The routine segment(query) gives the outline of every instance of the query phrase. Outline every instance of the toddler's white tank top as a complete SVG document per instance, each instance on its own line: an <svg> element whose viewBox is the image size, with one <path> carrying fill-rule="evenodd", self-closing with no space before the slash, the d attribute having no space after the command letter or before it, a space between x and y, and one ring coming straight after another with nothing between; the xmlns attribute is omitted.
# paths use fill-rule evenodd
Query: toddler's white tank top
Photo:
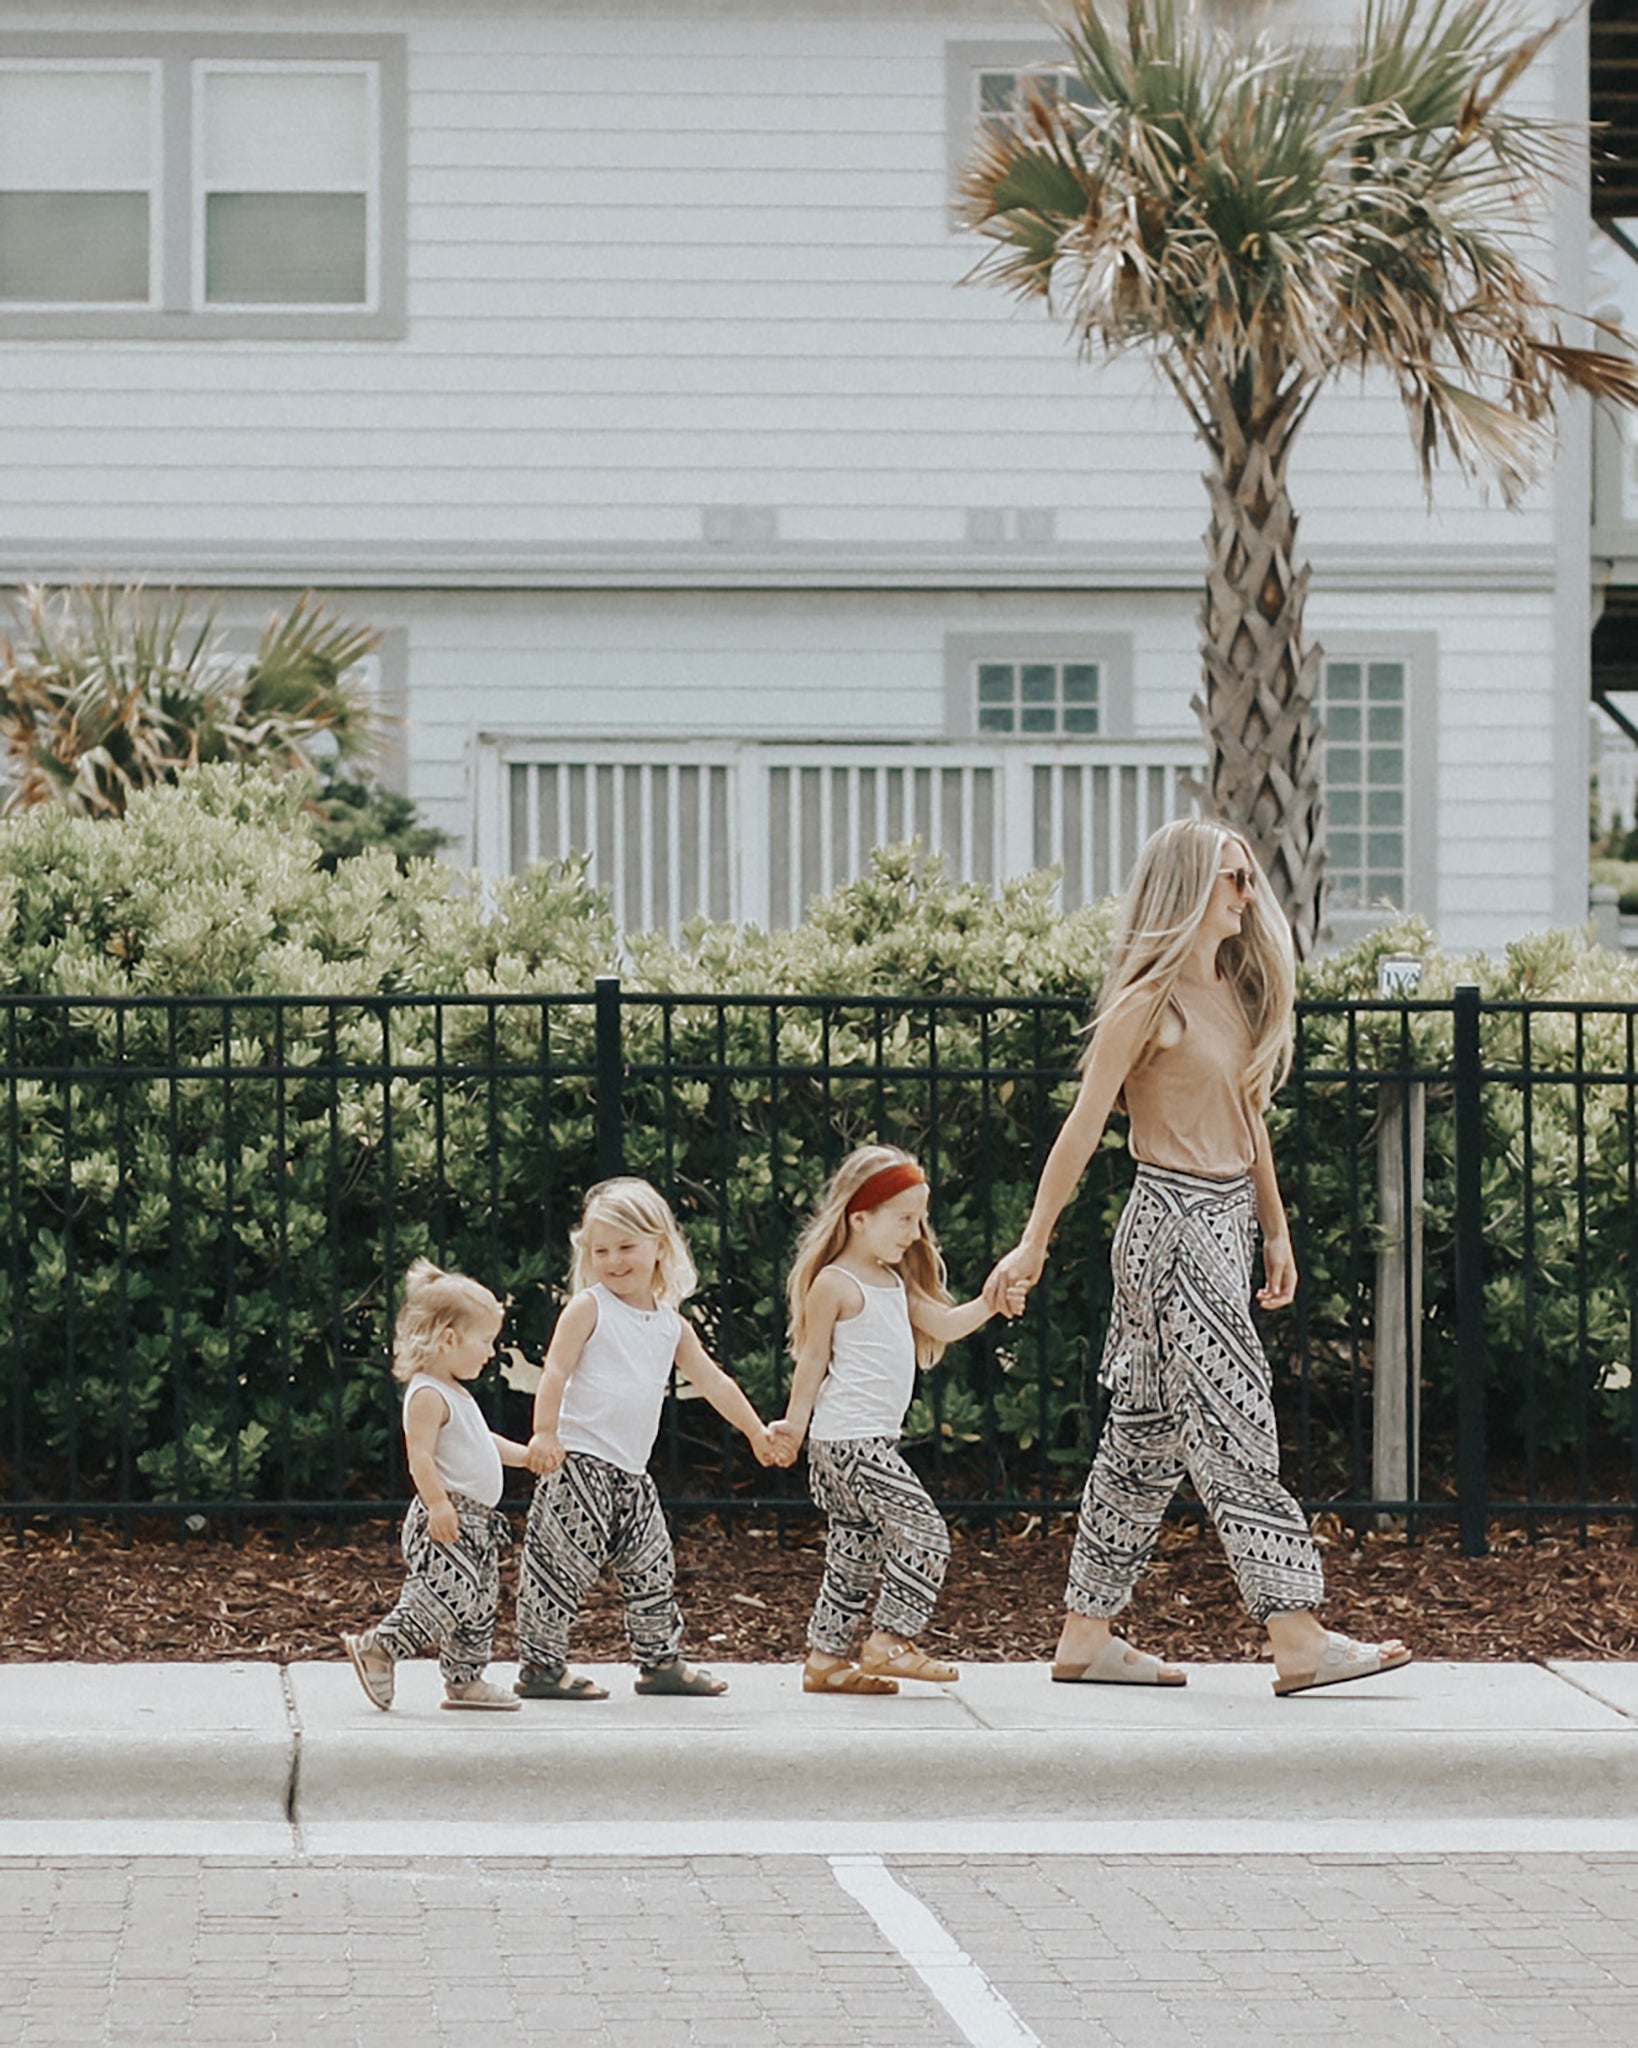
<svg viewBox="0 0 1638 2048"><path fill-rule="evenodd" d="M470 1391L430 1374L417 1373L406 1384L403 1400L403 1413L407 1425L410 1405L422 1388L430 1387L443 1398L449 1413L434 1442L434 1466L447 1491L465 1494L487 1506L496 1506L501 1496L504 1470L490 1426Z"/></svg>
<svg viewBox="0 0 1638 2048"><path fill-rule="evenodd" d="M631 1473L644 1473L651 1457L671 1369L685 1329L682 1316L664 1304L648 1312L631 1307L599 1283L590 1290L597 1304L597 1322L568 1381L560 1410L559 1435L566 1449L586 1453Z"/></svg>
<svg viewBox="0 0 1638 2048"><path fill-rule="evenodd" d="M822 1442L898 1436L916 1384L915 1341L908 1310L908 1295L902 1281L890 1287L865 1286L849 1274L848 1278L864 1299L860 1313L833 1324L831 1361L818 1393L809 1434Z"/></svg>

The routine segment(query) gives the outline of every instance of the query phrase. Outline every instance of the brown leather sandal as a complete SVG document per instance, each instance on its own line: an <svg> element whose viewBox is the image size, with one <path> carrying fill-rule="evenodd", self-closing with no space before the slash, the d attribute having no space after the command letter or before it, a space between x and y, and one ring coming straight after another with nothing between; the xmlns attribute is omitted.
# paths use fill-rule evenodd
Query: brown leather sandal
<svg viewBox="0 0 1638 2048"><path fill-rule="evenodd" d="M961 1673L956 1665L932 1657L911 1642L905 1641L890 1651L873 1653L867 1643L859 1658L859 1669L864 1673L897 1680L906 1679L941 1685L958 1682Z"/></svg>
<svg viewBox="0 0 1638 2048"><path fill-rule="evenodd" d="M898 1686L893 1680L866 1673L857 1665L845 1661L819 1668L807 1662L803 1665L802 1688L805 1693L830 1693L842 1695L883 1696L897 1694Z"/></svg>

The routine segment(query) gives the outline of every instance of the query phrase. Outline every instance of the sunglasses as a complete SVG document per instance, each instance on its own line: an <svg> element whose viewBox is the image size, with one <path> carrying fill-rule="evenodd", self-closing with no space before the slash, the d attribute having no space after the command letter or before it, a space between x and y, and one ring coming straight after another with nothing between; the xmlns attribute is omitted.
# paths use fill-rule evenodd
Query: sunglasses
<svg viewBox="0 0 1638 2048"><path fill-rule="evenodd" d="M1255 871L1247 867L1242 866L1231 868L1223 868L1218 871L1219 876L1229 878L1238 896L1243 899L1249 897L1253 892L1256 880Z"/></svg>

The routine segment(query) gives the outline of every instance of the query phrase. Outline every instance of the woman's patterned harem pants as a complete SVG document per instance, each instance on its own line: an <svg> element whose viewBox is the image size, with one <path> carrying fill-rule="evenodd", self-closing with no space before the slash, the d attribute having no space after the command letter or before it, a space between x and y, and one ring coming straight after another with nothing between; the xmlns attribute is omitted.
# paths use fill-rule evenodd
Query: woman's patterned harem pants
<svg viewBox="0 0 1638 2048"><path fill-rule="evenodd" d="M570 1633L584 1597L611 1564L624 1599L626 1628L635 1659L644 1672L676 1659L681 1653L683 1621L675 1596L674 1552L654 1483L647 1474L633 1474L586 1453L570 1451L560 1469L539 1479L530 1508L520 1565L516 1628L518 1660L557 1674L568 1662Z"/></svg>
<svg viewBox="0 0 1638 2048"><path fill-rule="evenodd" d="M1255 1200L1249 1176L1227 1182L1141 1166L1111 1249L1116 1299L1100 1375L1112 1397L1081 1505L1064 1600L1071 1611L1108 1618L1123 1609L1153 1548L1164 1511L1186 1471L1220 1535L1247 1612L1259 1622L1276 1612L1314 1609L1324 1595L1320 1558L1300 1508L1279 1483L1277 1436L1269 1367L1251 1317Z"/></svg>
<svg viewBox="0 0 1638 2048"><path fill-rule="evenodd" d="M930 1621L947 1568L951 1548L948 1528L892 1437L836 1441L808 1441L809 1491L828 1519L825 1571L807 1634L810 1647L840 1657L852 1657L857 1630L879 1571L883 1580L873 1616L876 1629L913 1639Z"/></svg>
<svg viewBox="0 0 1638 2048"><path fill-rule="evenodd" d="M499 1601L499 1555L513 1540L504 1512L458 1492L449 1495L459 1518L459 1533L454 1543L436 1543L429 1534L427 1510L419 1498L411 1503L402 1529L402 1549L408 1575L396 1606L373 1631L378 1642L395 1659L438 1652L441 1673L447 1685L465 1684L480 1677L489 1661Z"/></svg>

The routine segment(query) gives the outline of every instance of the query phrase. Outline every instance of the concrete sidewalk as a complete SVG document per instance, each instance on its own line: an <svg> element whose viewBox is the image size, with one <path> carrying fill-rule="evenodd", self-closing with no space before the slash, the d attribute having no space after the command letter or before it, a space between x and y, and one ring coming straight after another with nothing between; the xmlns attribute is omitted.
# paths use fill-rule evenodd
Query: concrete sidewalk
<svg viewBox="0 0 1638 2048"><path fill-rule="evenodd" d="M1189 1846L1196 1830L1333 1826L1469 1832L1491 1822L1588 1825L1630 1844L1638 1817L1638 1665L1563 1661L1549 1666L1420 1664L1355 1685L1278 1701L1264 1666L1200 1666L1186 1689L1053 1686L1043 1665L965 1665L960 1685L875 1700L804 1696L797 1665L719 1665L732 1690L715 1701L636 1698L629 1667L589 1667L613 1693L602 1703L528 1703L515 1715L444 1712L434 1664L401 1665L398 1704L386 1715L369 1706L347 1664L0 1665L0 1854L45 1832L71 1847L130 1840L161 1847L204 1825L245 1846L293 1837L308 1850L364 1842L520 1845L645 1839L659 1822L747 1848L821 1818L840 1840L893 1829L993 1830L1036 1843L1133 1828Z"/></svg>

